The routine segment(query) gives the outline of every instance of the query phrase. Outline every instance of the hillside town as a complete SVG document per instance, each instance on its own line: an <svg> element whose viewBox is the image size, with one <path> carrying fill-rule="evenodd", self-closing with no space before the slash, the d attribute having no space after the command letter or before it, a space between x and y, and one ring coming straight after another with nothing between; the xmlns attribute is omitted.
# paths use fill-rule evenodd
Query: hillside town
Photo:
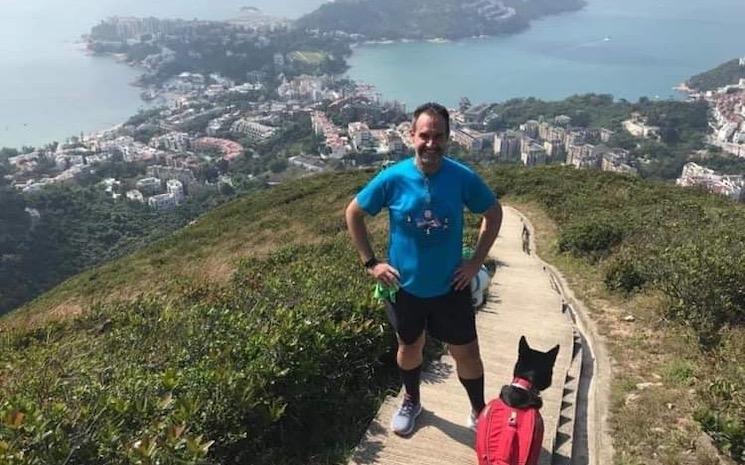
<svg viewBox="0 0 745 465"><path fill-rule="evenodd" d="M411 154L410 117L403 103L383 101L374 87L350 81L335 73L322 73L325 52L300 51L281 44L284 22L249 11L243 19L227 23L113 17L93 28L90 48L103 51L123 47L130 58L139 54L138 64L145 68L143 97L153 101L152 108L113 128L27 151L9 158L11 184L22 193L35 192L50 184L69 183L96 173L108 164L121 163L136 166L138 175L125 178L107 177L98 183L114 199L145 204L155 209L172 209L184 203L195 191L235 192L236 177L269 186L290 178L324 171L386 165ZM645 160L614 143L614 135L620 130L637 141L661 141L661 129L634 112L618 128L584 127L565 114L526 120L511 128L491 124L501 117L495 104L468 104L451 109L451 141L461 154L470 154L483 163L517 163L529 166L556 164L636 175ZM745 157L745 79L736 84L692 97L705 100L711 107L709 143L736 157ZM200 49L228 31L231 38L225 46L227 58L235 58L230 47L250 43L266 61L261 68L246 71L240 80L216 72L202 73L185 71L167 78L161 71L175 60L191 56L201 61ZM697 185L740 200L742 180L688 163L676 183L683 186ZM313 32L311 38L332 47L340 37ZM186 49L175 52L163 44L187 41ZM144 47L148 54L134 52Z"/></svg>
<svg viewBox="0 0 745 465"><path fill-rule="evenodd" d="M380 95L369 85L358 84L341 88L336 77L302 75L292 79L283 77L272 99L260 98L266 90L264 82L238 83L216 74L206 75L185 72L164 82L163 89L167 89L167 104L106 131L70 138L67 142L42 148L10 158L13 169L12 184L22 192L35 192L49 184L71 182L81 175L94 172L100 164L117 161L145 166L142 176L132 179L103 179L102 188L114 198L143 203L155 209L170 209L182 204L193 191L233 186L233 167L240 159L260 157L256 149L268 141L294 137L286 131L295 121L306 121L315 141L312 150L287 155L286 163L301 174L380 165L406 157L411 152L410 123L403 105L396 102L381 102ZM478 153L485 162L518 163L528 166L564 164L583 169L596 169L634 175L638 173L638 161L631 157L628 150L610 145L614 130L573 126L570 116L560 115L550 119L528 120L513 129L494 131L485 130L491 120L499 116L492 111L493 105L481 104L451 110L451 142L469 153ZM742 180L733 176L724 176L689 163L677 183L682 186L699 185L740 200ZM730 120L712 136L742 134L733 129L733 121L741 123L742 101L731 103L745 94L731 90L707 97L719 102L712 125L726 116ZM649 125L641 115L633 114L621 125L628 134L640 139L659 139L659 128ZM206 180L203 172L210 166L220 166L219 176ZM722 110L725 101L735 106L739 115ZM269 172L248 175L264 175L257 181L273 183Z"/></svg>
<svg viewBox="0 0 745 465"><path fill-rule="evenodd" d="M691 93L691 99L706 101L711 109L710 127L711 131L708 142L712 145L720 148L723 152L739 158L745 158L745 79L740 79L738 83L721 87L714 91L709 91L702 93ZM694 163L687 163L676 183L682 186L697 186L712 192L718 193L739 201L745 200L743 189L745 182L743 176L718 173L713 170L702 167ZM739 67L745 67L745 57L739 59Z"/></svg>

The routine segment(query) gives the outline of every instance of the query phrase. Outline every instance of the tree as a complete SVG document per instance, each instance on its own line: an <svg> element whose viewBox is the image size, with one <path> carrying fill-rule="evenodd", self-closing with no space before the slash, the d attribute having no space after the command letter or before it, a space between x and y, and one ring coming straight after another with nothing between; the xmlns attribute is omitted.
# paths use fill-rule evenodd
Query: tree
<svg viewBox="0 0 745 465"><path fill-rule="evenodd" d="M4 147L0 149L0 163L7 160L9 158L17 156L19 153L17 149L8 147Z"/></svg>
<svg viewBox="0 0 745 465"><path fill-rule="evenodd" d="M285 159L276 159L270 163L269 167L272 172L276 174L281 172L285 170L288 166L288 161Z"/></svg>

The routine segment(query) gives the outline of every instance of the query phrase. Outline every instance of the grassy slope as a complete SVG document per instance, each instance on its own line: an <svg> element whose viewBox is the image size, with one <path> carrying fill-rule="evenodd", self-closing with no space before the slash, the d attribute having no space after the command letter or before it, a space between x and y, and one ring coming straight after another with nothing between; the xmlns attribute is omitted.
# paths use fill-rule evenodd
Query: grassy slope
<svg viewBox="0 0 745 465"><path fill-rule="evenodd" d="M371 173L341 176L335 175L306 178L292 184L236 200L206 215L193 224L152 245L133 254L84 272L66 281L47 293L7 316L6 323L13 325L20 324L24 326L69 313L75 314L97 302L151 292L167 295L177 290L186 282L224 284L231 276L241 258L252 256L262 256L282 245L318 243L325 235L337 233L343 229L343 208Z"/></svg>
<svg viewBox="0 0 745 465"><path fill-rule="evenodd" d="M344 205L372 173L314 177L236 201L207 214L195 224L139 252L73 278L2 321L13 329L0 330L0 352L5 355L0 371L0 457L16 464L47 463L84 463L249 463L254 464L339 463L357 440L390 384L392 334L383 323L384 317L347 238L341 215ZM75 307L83 312L76 318L61 318L54 312Z"/></svg>
<svg viewBox="0 0 745 465"><path fill-rule="evenodd" d="M704 463L708 456L698 444L701 428L692 418L703 420L725 448L742 442L742 424L725 415L712 418L712 409L736 413L744 404L739 394L745 383L735 361L745 355L741 328L724 328L720 344L707 352L698 351L696 335L691 328L673 323L668 299L651 285L642 291L626 295L608 291L603 282L607 271L612 264L634 257L654 264L660 242L665 250L686 245L686 240L703 245L715 232L737 244L745 210L718 197L610 174L558 168L528 170L500 168L486 172L487 181L528 213L541 231L541 254L561 268L604 329L617 360L613 418L618 463ZM342 173L309 178L256 195L238 200L204 216L199 222L140 252L77 276L2 321L7 325L41 329L20 332L26 335L11 344L16 366L28 364L30 370L14 373L21 379L39 372L31 367L51 357L74 358L82 351L88 354L100 351L102 342L89 336L109 321L116 321L122 311L146 314L143 321L119 323L148 329L149 322L172 318L173 308L187 320L179 322L180 326L201 325L209 306L249 298L252 290L267 296L274 295L281 308L293 308L302 297L315 294L305 287L296 299L282 300L276 289L303 284L303 274L292 277L290 284L273 278L268 288L252 288L258 276L274 276L283 266L304 267L304 260L316 257L323 268L311 270L313 274L329 274L331 281L320 282L327 287L338 273L350 273L349 293L366 287L354 270L354 255L346 238L341 215L344 205L372 173ZM559 239L578 224L599 222L604 224L610 217L618 219L624 232L624 240L604 253L576 254L559 252ZM157 303L98 307L71 326L41 325L46 321L58 319L54 312L92 308L92 302L150 292L163 296ZM325 306L346 302L348 295L328 295L328 289L319 297ZM145 356L144 352L120 348L112 352L122 359ZM382 245L382 222L373 223L379 249ZM12 385L7 374L0 372L0 390ZM340 265L323 262L327 250ZM310 244L305 248L287 250L286 244ZM620 321L626 314L635 316L635 322ZM380 341L372 336L370 347L380 347ZM158 347L152 343L141 348L146 352ZM647 389L638 385L644 382L658 383ZM362 308L343 318L356 318ZM303 259L298 263L288 258L296 255ZM246 326L259 324L251 319Z"/></svg>

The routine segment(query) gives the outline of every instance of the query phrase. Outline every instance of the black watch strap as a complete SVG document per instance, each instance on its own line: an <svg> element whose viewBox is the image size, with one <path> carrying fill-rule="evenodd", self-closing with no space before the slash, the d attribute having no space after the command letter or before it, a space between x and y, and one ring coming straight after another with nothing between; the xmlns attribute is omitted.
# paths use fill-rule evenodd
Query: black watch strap
<svg viewBox="0 0 745 465"><path fill-rule="evenodd" d="M367 269L370 269L377 265L379 262L376 257L373 256L362 265Z"/></svg>

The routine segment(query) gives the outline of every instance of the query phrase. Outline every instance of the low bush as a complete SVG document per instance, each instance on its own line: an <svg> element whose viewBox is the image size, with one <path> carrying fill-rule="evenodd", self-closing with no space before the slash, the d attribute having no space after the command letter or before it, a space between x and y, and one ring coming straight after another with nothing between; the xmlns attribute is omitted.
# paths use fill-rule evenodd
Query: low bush
<svg viewBox="0 0 745 465"><path fill-rule="evenodd" d="M100 305L79 319L30 332L4 333L0 348L8 363L0 369L0 463L18 464L65 463L92 464L221 464L336 463L359 437L391 382L390 354L394 340L371 293L369 279L359 269L350 246L339 240L315 246L281 248L266 259L243 262L227 289L184 287L181 299L143 298L131 303Z"/></svg>
<svg viewBox="0 0 745 465"><path fill-rule="evenodd" d="M559 234L558 245L560 251L573 253L574 255L594 259L598 259L607 256L613 247L620 243L624 235L622 228L615 222L609 218L593 216L588 218L581 218L561 229Z"/></svg>

